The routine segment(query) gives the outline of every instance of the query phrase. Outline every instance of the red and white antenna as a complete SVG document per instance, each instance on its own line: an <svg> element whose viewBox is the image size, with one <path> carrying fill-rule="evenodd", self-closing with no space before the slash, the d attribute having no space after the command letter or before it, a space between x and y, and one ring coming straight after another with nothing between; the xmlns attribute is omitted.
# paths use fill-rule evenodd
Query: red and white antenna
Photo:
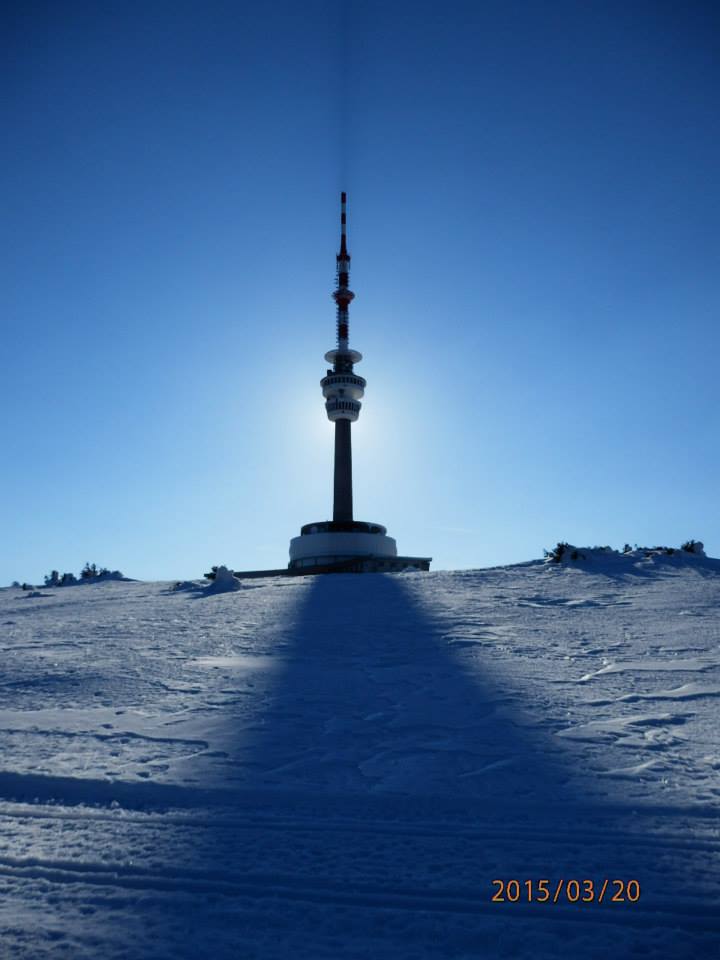
<svg viewBox="0 0 720 960"><path fill-rule="evenodd" d="M349 288L350 255L347 249L347 214L346 209L347 199L346 192L341 192L341 228L340 251L336 257L336 288L332 295L335 301L337 310L337 348L325 354L326 361L333 364L333 368L322 381L323 393L326 399L326 408L329 418L334 421L341 419L356 420L361 408L360 400L364 393L365 380L353 372L353 365L362 359L362 354L349 348L349 306L355 295Z"/></svg>
<svg viewBox="0 0 720 960"><path fill-rule="evenodd" d="M341 192L341 234L340 251L336 257L337 287L333 294L337 307L337 333L338 349L340 353L349 351L349 304L354 298L354 294L349 288L350 255L347 249L347 216L346 209L347 197L346 192Z"/></svg>

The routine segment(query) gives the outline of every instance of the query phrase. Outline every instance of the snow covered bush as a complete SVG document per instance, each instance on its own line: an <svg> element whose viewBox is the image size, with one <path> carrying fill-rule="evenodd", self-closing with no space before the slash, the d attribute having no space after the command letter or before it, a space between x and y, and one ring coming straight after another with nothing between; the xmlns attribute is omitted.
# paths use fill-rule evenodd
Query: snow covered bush
<svg viewBox="0 0 720 960"><path fill-rule="evenodd" d="M693 539L691 539L682 544L681 549L684 552L701 556L706 556L704 549L704 543Z"/></svg>
<svg viewBox="0 0 720 960"><path fill-rule="evenodd" d="M49 574L44 577L44 585L47 587L55 587L71 585L78 582L76 577L71 572L65 572L61 574L56 570L52 570Z"/></svg>
<svg viewBox="0 0 720 960"><path fill-rule="evenodd" d="M112 571L108 568L102 567L98 569L95 563L87 563L81 572L81 580L86 581L93 581L109 579L115 579L120 580L125 579L121 571L117 570Z"/></svg>
<svg viewBox="0 0 720 960"><path fill-rule="evenodd" d="M218 593L234 591L241 589L241 581L235 577L233 571L222 565L215 569L215 575L211 583L205 590L206 593Z"/></svg>
<svg viewBox="0 0 720 960"><path fill-rule="evenodd" d="M636 544L632 548L628 543L624 544L621 552L608 546L598 546L578 548L567 542L559 542L552 551L544 550L545 563L561 564L583 560L600 560L604 557L610 560L614 558L625 558L632 561L662 557L680 556L689 554L700 557L706 557L702 541L688 540L680 548L658 545L651 547L643 547Z"/></svg>
<svg viewBox="0 0 720 960"><path fill-rule="evenodd" d="M569 545L565 542L560 542L550 551L544 549L543 552L545 560L552 563L560 563Z"/></svg>
<svg viewBox="0 0 720 960"><path fill-rule="evenodd" d="M45 587L57 587L77 584L78 582L87 583L93 583L111 579L114 580L126 580L121 571L117 570L112 571L105 567L97 568L96 564L86 563L80 574L80 581L74 574L66 572L61 575L57 570L53 570L43 578Z"/></svg>
<svg viewBox="0 0 720 960"><path fill-rule="evenodd" d="M575 561L579 559L584 559L584 554L580 553L576 547L566 542L559 542L552 551L544 551L546 561L552 563L560 563L569 560Z"/></svg>

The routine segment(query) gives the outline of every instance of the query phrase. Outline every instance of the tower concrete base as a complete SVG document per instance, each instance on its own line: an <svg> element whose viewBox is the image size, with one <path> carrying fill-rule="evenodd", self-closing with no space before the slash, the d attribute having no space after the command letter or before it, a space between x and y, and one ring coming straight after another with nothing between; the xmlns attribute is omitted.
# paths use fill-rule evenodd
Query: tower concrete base
<svg viewBox="0 0 720 960"><path fill-rule="evenodd" d="M360 521L323 521L304 525L300 535L290 541L290 561L288 567L289 573L370 572L386 572L410 569L429 570L431 558L405 557L398 556L395 539L387 535L386 528L380 524Z"/></svg>
<svg viewBox="0 0 720 960"><path fill-rule="evenodd" d="M386 529L382 525L355 521L324 521L313 524L307 524L302 528L301 535L292 539L290 543L290 557L289 568L311 567L324 566L363 557L392 558L398 557L395 539L386 535Z"/></svg>

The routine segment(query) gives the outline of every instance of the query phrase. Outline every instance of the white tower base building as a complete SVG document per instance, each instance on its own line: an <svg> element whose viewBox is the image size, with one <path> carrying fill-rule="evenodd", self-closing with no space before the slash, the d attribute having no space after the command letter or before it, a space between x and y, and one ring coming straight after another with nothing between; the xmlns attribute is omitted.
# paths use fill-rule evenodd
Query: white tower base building
<svg viewBox="0 0 720 960"><path fill-rule="evenodd" d="M290 545L290 569L321 566L343 562L366 560L370 558L385 560L397 558L396 542L393 538L386 535L386 528L378 524L366 523L355 521L345 524L338 524L329 521L309 524L302 528L301 535L292 539ZM348 530L332 529L340 526L353 527Z"/></svg>

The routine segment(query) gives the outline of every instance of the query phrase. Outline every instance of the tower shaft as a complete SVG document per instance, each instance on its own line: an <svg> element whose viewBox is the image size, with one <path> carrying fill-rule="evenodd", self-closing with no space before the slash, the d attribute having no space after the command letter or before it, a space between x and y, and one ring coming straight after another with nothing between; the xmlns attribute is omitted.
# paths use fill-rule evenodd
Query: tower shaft
<svg viewBox="0 0 720 960"><path fill-rule="evenodd" d="M351 421L347 419L337 419L335 423L334 480L334 495L333 522L353 522L352 472L351 429Z"/></svg>

